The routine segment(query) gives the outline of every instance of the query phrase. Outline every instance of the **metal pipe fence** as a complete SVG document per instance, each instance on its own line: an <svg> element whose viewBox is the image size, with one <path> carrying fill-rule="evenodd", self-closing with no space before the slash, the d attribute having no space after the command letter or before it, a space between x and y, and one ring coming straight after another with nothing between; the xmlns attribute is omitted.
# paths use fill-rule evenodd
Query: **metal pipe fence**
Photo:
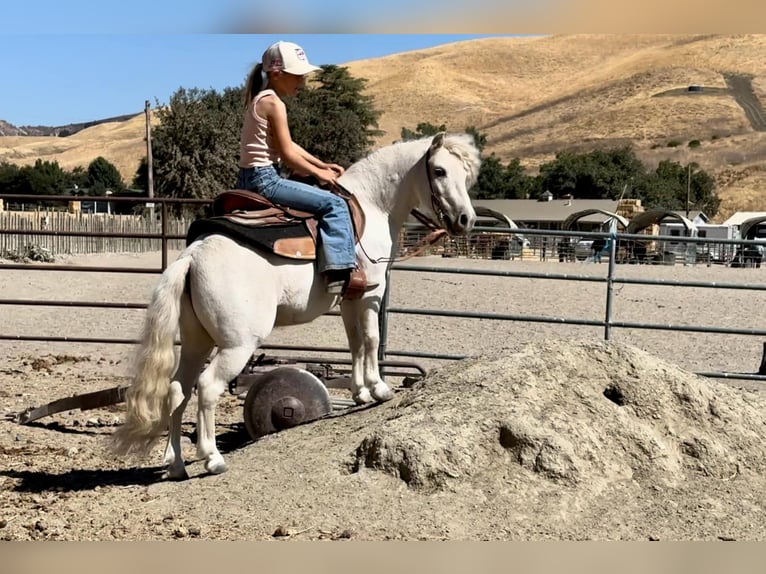
<svg viewBox="0 0 766 574"><path fill-rule="evenodd" d="M387 356L395 356L451 360L467 358L463 355L388 349L388 327L389 315L395 314L558 324L603 327L605 340L611 340L613 329L650 329L668 331L740 335L766 337L766 329L728 328L711 325L686 325L660 324L620 321L614 318L614 285L626 284L764 291L766 284L667 280L663 279L618 277L618 246L621 242L634 240L671 241L689 244L732 244L740 247L750 245L760 246L762 242L741 239L730 240L585 231L574 231L477 227L473 234L507 236L546 236L552 239L600 238L609 242L607 273L603 276L585 275L580 274L436 267L432 266L393 264L388 272L446 273L500 277L521 277L530 279L604 283L606 287L603 319L560 317L518 314L489 313L461 310L446 310L399 307L389 307L386 292L381 310L379 359L385 360ZM155 198L150 201L160 204L161 225L158 233L139 233L59 231L55 230L33 231L0 229L0 234L74 235L80 237L127 237L160 241L162 252L161 268L140 268L23 264L0 264L0 270L53 271L67 271L109 273L161 273L167 267L169 241L186 239L183 235L169 233L167 223L169 212L168 206L174 204L206 204L212 200L187 200L171 198ZM125 302L63 301L18 299L0 299L0 305L140 309L148 307L146 303ZM0 333L0 340L125 344L136 344L137 340L120 338L24 336ZM343 353L348 352L345 348L280 345L264 345L262 349ZM700 372L702 376L766 381L765 375L747 373L723 373ZM62 196L12 196L19 199L57 200L68 199ZM417 240L420 227L408 224L404 230ZM131 198L110 198L110 201L127 201L135 203L142 200ZM692 265L695 259L691 257L685 260ZM338 315L338 311L332 311L327 315Z"/></svg>

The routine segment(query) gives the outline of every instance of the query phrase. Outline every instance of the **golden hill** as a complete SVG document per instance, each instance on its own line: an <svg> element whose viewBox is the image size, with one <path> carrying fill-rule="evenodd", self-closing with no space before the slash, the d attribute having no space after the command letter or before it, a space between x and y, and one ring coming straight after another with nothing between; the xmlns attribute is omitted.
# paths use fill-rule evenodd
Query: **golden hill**
<svg viewBox="0 0 766 574"><path fill-rule="evenodd" d="M32 164L38 159L58 162L63 169L70 170L78 166L85 168L97 157L102 156L116 166L126 183L132 181L142 158L146 157L146 116L142 113L125 121L104 123L85 129L67 137L37 136L8 136L0 137L0 160L20 165ZM157 123L155 117L153 125Z"/></svg>
<svg viewBox="0 0 766 574"><path fill-rule="evenodd" d="M414 129L419 122L442 123L456 131L472 124L489 137L486 153L496 153L504 162L516 157L532 170L561 150L585 151L598 147L630 144L649 166L665 158L685 162L694 161L716 177L723 204L719 220L738 210L766 210L766 130L766 126L754 126L726 80L736 75L749 77L752 101L766 106L766 73L763 66L766 35L679 36L675 35L568 35L564 36L478 39L346 64L354 76L368 78L367 90L383 113L379 126L387 133L378 140L379 146L398 139L402 126ZM126 122L95 126L68 138L0 138L0 159L28 164L38 157L57 160L66 169L86 164L100 154L116 165L128 181L145 152L145 122L143 113ZM700 140L700 147L689 148L690 140ZM702 91L690 92L688 86L702 86ZM667 147L671 141L681 142L677 147Z"/></svg>

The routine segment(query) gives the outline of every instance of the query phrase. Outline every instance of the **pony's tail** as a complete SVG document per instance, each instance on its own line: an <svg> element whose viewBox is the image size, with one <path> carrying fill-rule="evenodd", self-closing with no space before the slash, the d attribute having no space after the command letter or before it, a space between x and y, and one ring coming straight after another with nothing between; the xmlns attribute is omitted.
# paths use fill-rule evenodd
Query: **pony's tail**
<svg viewBox="0 0 766 574"><path fill-rule="evenodd" d="M125 421L113 434L111 448L115 454L126 455L132 452L145 455L156 441L168 428L170 409L168 399L171 377L176 364L174 341L179 322L182 295L188 271L192 261L191 250L187 250L181 257L170 265L162 275L148 307L141 341L136 357L133 382L126 392L126 403L127 409Z"/></svg>

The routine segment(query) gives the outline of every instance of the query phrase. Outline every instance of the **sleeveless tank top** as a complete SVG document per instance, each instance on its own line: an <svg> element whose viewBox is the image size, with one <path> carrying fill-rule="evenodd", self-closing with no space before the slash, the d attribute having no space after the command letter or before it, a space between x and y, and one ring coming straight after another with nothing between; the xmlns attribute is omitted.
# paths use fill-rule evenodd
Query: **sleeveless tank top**
<svg viewBox="0 0 766 574"><path fill-rule="evenodd" d="M268 166L278 162L279 158L276 150L273 146L268 121L256 114L256 104L262 98L268 95L277 95L272 89L267 89L258 93L245 110L240 140L240 149L239 166L244 168Z"/></svg>

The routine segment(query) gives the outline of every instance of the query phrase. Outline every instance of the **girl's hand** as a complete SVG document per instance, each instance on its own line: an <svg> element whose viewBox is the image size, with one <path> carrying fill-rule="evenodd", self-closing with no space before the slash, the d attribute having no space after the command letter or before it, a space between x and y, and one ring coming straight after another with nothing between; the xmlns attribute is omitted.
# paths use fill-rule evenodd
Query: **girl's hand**
<svg viewBox="0 0 766 574"><path fill-rule="evenodd" d="M332 187L336 187L337 185L336 180L338 175L334 170L327 168L329 169L320 169L315 173L315 177L319 180L321 184Z"/></svg>
<svg viewBox="0 0 766 574"><path fill-rule="evenodd" d="M331 163L332 164L327 164L327 168L331 170L336 173L336 176L339 177L345 172L345 169L341 166L337 164Z"/></svg>

